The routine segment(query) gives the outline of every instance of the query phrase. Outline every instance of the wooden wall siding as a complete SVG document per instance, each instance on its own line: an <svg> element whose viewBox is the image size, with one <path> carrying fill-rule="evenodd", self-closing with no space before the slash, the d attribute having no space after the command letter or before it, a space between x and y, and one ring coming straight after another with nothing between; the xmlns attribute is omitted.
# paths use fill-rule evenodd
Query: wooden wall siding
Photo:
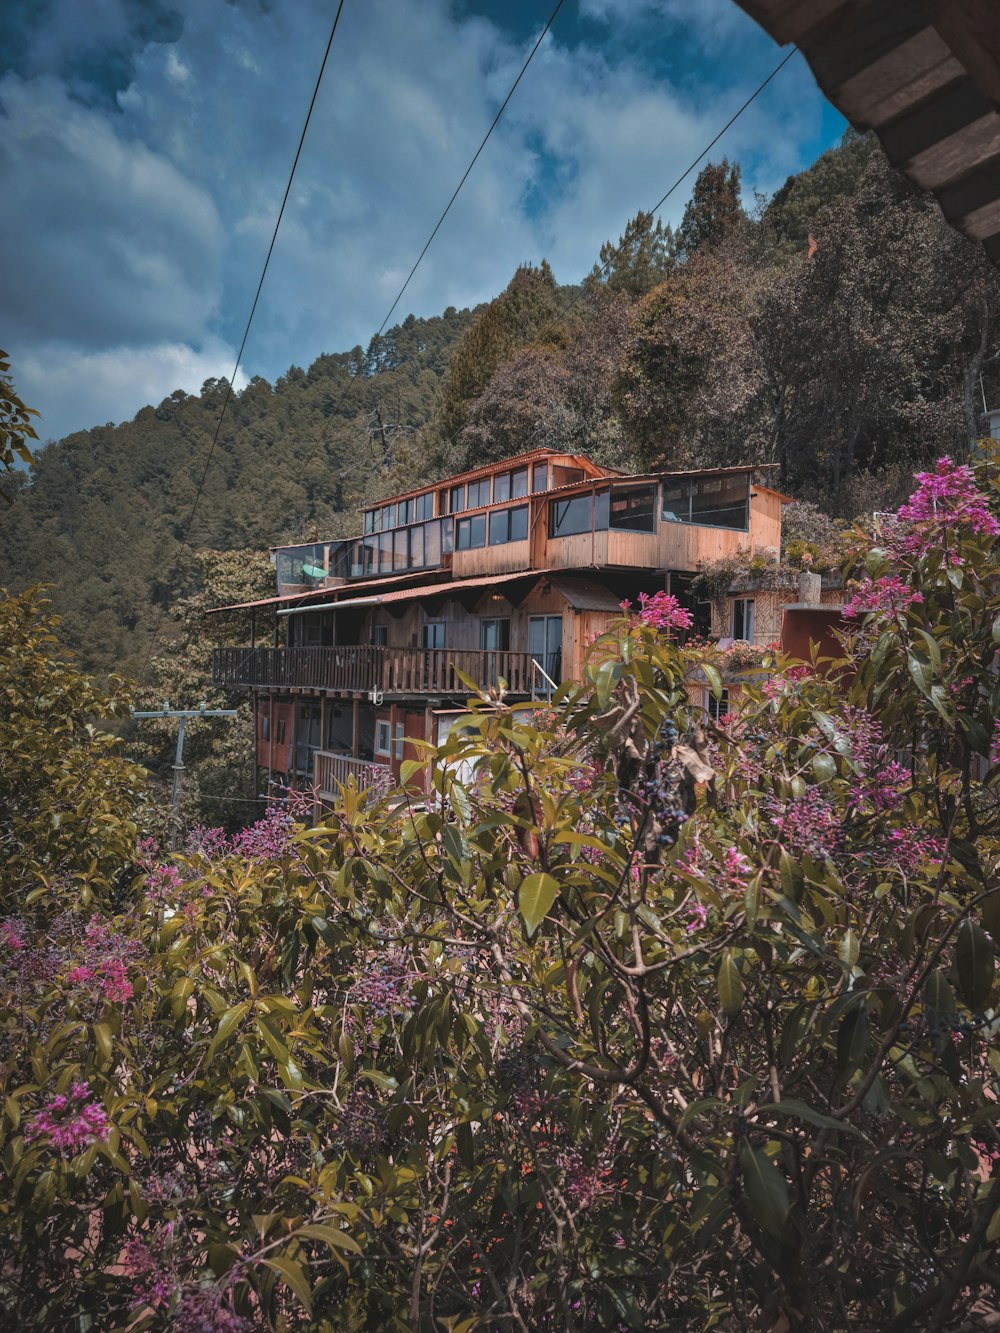
<svg viewBox="0 0 1000 1333"><path fill-rule="evenodd" d="M727 597L724 610L714 605L712 609L712 635L717 638L730 637L732 629L733 604L737 597L755 601L754 624L754 644L763 647L780 641L784 607L799 600L798 588L781 588L777 589L752 589ZM836 607L842 605L844 598L843 589L822 589L821 604Z"/></svg>
<svg viewBox="0 0 1000 1333"><path fill-rule="evenodd" d="M531 569L530 538L525 540L464 550L454 550L452 560L452 572L455 579L498 573L514 572Z"/></svg>
<svg viewBox="0 0 1000 1333"><path fill-rule="evenodd" d="M544 566L554 569L584 569L595 566L602 567L608 565L608 531L599 531L549 539L545 542L543 560ZM547 522L547 514L540 522Z"/></svg>

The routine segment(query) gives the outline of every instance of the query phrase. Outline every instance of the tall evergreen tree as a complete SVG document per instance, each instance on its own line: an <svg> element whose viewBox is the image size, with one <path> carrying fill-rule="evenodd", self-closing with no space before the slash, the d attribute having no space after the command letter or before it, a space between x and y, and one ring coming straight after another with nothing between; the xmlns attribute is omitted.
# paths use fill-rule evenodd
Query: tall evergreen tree
<svg viewBox="0 0 1000 1333"><path fill-rule="evenodd" d="M677 238L679 252L686 259L696 252L718 245L744 215L740 201L741 173L739 163L730 164L725 158L719 163L708 163L697 176L691 200L687 204Z"/></svg>
<svg viewBox="0 0 1000 1333"><path fill-rule="evenodd" d="M591 278L609 291L634 299L640 297L664 280L674 266L677 247L672 229L651 214L641 210L628 223L616 246L610 239L601 246L599 261L592 271Z"/></svg>

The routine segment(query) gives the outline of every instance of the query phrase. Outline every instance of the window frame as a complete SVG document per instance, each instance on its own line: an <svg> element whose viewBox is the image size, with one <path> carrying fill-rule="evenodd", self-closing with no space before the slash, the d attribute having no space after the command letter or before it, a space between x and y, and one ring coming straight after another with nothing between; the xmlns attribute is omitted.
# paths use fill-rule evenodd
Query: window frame
<svg viewBox="0 0 1000 1333"><path fill-rule="evenodd" d="M735 597L733 601L730 622L731 636L734 641L754 644L756 633L755 606L756 597ZM742 627L745 632L749 626L750 633L736 634L737 607L741 608Z"/></svg>
<svg viewBox="0 0 1000 1333"><path fill-rule="evenodd" d="M380 755L392 758L392 725L390 719L375 719L375 733L373 747L374 753Z"/></svg>
<svg viewBox="0 0 1000 1333"><path fill-rule="evenodd" d="M486 516L483 512L458 519L455 524L455 551L479 549L487 545ZM481 525L482 539L478 541L471 540L477 525ZM468 542L462 542L462 532L469 532L470 538Z"/></svg>

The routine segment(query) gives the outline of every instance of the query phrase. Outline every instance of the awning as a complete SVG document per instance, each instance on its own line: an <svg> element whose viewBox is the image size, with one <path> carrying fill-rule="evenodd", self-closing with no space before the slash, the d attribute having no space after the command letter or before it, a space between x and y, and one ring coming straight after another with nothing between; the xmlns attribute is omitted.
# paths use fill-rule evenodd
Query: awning
<svg viewBox="0 0 1000 1333"><path fill-rule="evenodd" d="M534 580L547 575L550 571L544 569L501 574L494 574L390 591L385 594L343 599L318 605L309 604L284 610L278 613L285 615L304 613L316 610L332 610L349 609L353 607L383 605L423 598L459 596L468 589L489 588L519 580Z"/></svg>
<svg viewBox="0 0 1000 1333"><path fill-rule="evenodd" d="M621 613L621 598L613 593L604 585L596 581L556 577L550 579L553 587L569 604L576 611L604 611Z"/></svg>

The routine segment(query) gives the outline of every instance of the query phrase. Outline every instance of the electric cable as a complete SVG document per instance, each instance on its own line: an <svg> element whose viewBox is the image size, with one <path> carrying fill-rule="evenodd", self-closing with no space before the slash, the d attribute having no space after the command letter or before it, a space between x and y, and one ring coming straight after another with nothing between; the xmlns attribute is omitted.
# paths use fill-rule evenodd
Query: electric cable
<svg viewBox="0 0 1000 1333"><path fill-rule="evenodd" d="M179 540L179 548L186 546L203 492L228 406L232 396L234 382L239 369L292 186L305 140L345 1L339 0L294 157L249 315L246 324L232 373L228 382L225 395L191 509ZM158 639L162 626L166 608L162 606L154 630L147 647L140 673L140 680L145 676L153 649Z"/></svg>

